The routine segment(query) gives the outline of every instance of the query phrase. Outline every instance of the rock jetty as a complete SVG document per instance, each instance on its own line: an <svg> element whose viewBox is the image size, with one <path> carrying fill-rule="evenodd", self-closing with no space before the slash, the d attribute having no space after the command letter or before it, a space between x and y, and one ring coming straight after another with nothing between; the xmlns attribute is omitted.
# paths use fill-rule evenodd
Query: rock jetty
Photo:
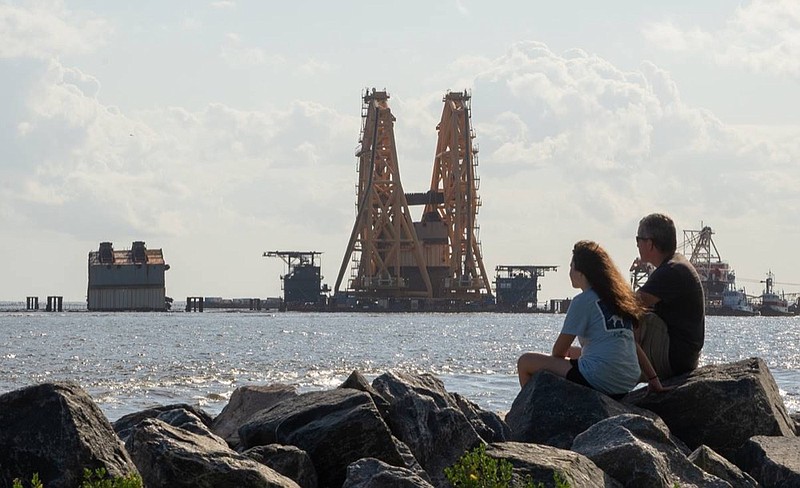
<svg viewBox="0 0 800 488"><path fill-rule="evenodd" d="M511 463L515 481L529 479L550 488L556 475L574 487L800 487L800 439L797 435L797 416L789 416L766 364L757 357L733 363L707 366L666 383L675 389L659 394L637 390L618 401L545 372L539 373L522 389L504 419L445 389L439 378L429 374L386 372L370 383L356 371L338 389L301 393L286 385L254 385L237 388L224 410L215 419L196 407L184 404L167 405L128 415L111 424L81 386L67 382L39 384L0 395L0 488L11 487L15 478L29 481L36 472L47 488L74 488L80 485L84 469L104 468L112 476L140 475L146 488L177 487L391 488L450 487L443 471L471 449L484 444L488 456Z"/></svg>

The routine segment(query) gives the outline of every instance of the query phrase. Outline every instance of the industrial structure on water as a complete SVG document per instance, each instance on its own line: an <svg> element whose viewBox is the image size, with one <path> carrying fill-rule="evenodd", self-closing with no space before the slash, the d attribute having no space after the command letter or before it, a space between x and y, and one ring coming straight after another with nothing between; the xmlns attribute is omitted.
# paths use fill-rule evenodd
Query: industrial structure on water
<svg viewBox="0 0 800 488"><path fill-rule="evenodd" d="M539 278L559 267L550 265L499 265L495 268L494 293L483 259L477 217L481 202L479 195L478 152L471 120L470 96L467 91L445 93L442 115L436 127L438 135L429 190L418 193L406 193L401 182L394 129L395 117L389 108L387 92L374 90L363 93L362 118L357 156L356 216L333 290L322 284L320 251L268 251L262 256L282 258L288 269L281 277L283 298L255 298L187 297L186 311L208 308L233 308L329 311L460 311L565 312L571 300L552 300L544 307L539 307ZM88 311L169 311L172 299L166 296L165 273L169 268L160 249L147 249L143 241L134 241L130 250L114 250L112 242L101 242L98 250L89 252L87 302ZM762 295L747 295L744 288L737 288L735 273L719 254L709 226L684 231L683 253L696 269L702 281L708 315L800 315L800 296L775 292L774 274L768 273ZM630 268L632 289L642 287L654 267L636 258ZM48 296L47 311L62 311L62 296ZM28 296L26 310L39 310L38 297ZM420 220L413 220L411 207L422 207Z"/></svg>
<svg viewBox="0 0 800 488"><path fill-rule="evenodd" d="M313 251L267 251L263 256L283 258L289 269L282 277L285 309L342 310L463 311L472 310L538 311L538 278L558 266L502 265L496 268L496 298L484 265L477 218L479 207L478 148L473 142L475 135L471 121L470 95L466 92L449 92L443 97L444 107L437 129L438 136L429 191L419 193L406 193L401 182L394 129L395 117L390 110L387 92L373 89L363 94L362 119L358 150L358 181L356 197L356 217L331 297L326 296L327 288L321 286L320 265L314 258L321 253ZM417 206L422 207L421 218L414 222L410 208Z"/></svg>
<svg viewBox="0 0 800 488"><path fill-rule="evenodd" d="M169 265L165 263L162 249L147 249L144 241L134 241L130 250L114 250L112 242L101 242L98 250L89 252L88 259L88 276L87 307L88 311L164 311L169 309L171 299L166 297L165 280L165 272L169 269Z"/></svg>
<svg viewBox="0 0 800 488"><path fill-rule="evenodd" d="M778 295L774 290L774 276L770 270L765 280L759 280L766 285L762 295L748 295L743 287L737 287L735 273L728 263L722 259L712 237L714 233L710 226L701 226L701 230L685 230L682 252L692 264L700 276L706 301L706 315L743 316L763 315L768 316L796 315L797 304L791 307L787 298L783 295ZM631 284L635 290L643 284L650 272L654 269L651 265L640 262L637 258L631 267Z"/></svg>

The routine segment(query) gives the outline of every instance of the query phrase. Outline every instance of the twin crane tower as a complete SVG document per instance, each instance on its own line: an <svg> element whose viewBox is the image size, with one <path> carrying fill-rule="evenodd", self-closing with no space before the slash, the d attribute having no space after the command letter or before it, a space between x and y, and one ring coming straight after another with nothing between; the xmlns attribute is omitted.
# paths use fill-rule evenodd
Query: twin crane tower
<svg viewBox="0 0 800 488"><path fill-rule="evenodd" d="M361 131L356 155L358 159L357 214L334 286L333 306L359 307L383 303L383 308L438 310L494 309L535 308L537 303L538 277L557 266L498 266L496 303L482 257L477 216L481 201L478 195L479 179L476 174L478 148L473 143L475 135L471 125L470 95L466 92L449 92L443 97L444 107L437 129L438 134L430 190L422 193L406 193L401 183L394 130L395 119L388 104L389 94L373 89L363 95ZM285 290L296 289L290 283L296 275L309 275L302 268L314 265L313 257L317 252L301 253L306 259L289 263L289 273L282 277ZM414 222L410 210L412 206L423 206L421 219ZM273 251L264 255L285 257L296 256L297 251ZM312 275L319 276L318 265ZM318 282L313 288L321 290Z"/></svg>

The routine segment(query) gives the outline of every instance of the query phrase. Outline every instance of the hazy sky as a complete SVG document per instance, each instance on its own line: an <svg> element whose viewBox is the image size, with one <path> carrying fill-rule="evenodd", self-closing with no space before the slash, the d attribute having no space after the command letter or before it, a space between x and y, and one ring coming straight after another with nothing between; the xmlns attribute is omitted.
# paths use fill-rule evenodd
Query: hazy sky
<svg viewBox="0 0 800 488"><path fill-rule="evenodd" d="M408 192L428 190L444 93L470 89L479 156L481 209L478 219L485 264L491 276L498 264L537 264L561 266L542 280L541 299L572 296L567 269L574 241L592 238L607 247L625 275L637 251L634 238L639 217L656 210L672 215L681 231L711 225L718 250L750 294L761 293L759 281L772 269L777 283L800 283L800 1L672 1L350 1L16 1L0 0L0 293L0 300L23 301L25 296L63 295L67 300L86 300L88 253L107 240L122 250L138 239L163 250L168 264L167 294L180 301L189 295L236 297L278 296L284 264L261 256L267 250L321 250L324 282L334 285L355 217L356 160L362 91L369 86L389 91L403 185ZM778 284L777 289L800 292L800 286Z"/></svg>

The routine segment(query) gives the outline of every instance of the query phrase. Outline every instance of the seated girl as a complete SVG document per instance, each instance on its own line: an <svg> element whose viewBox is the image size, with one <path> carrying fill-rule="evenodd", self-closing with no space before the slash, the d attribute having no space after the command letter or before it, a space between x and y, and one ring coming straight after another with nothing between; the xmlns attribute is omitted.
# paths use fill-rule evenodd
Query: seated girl
<svg viewBox="0 0 800 488"><path fill-rule="evenodd" d="M574 245L569 274L572 286L582 291L573 299L567 312L562 330L555 342L551 355L527 352L518 359L517 367L520 384L523 388L533 374L541 370L549 371L574 382L597 390L615 398L620 398L636 386L643 371L651 390L664 391L655 371L634 338L634 330L644 311L628 284L603 248L591 241L580 241ZM576 336L581 347L572 346Z"/></svg>

